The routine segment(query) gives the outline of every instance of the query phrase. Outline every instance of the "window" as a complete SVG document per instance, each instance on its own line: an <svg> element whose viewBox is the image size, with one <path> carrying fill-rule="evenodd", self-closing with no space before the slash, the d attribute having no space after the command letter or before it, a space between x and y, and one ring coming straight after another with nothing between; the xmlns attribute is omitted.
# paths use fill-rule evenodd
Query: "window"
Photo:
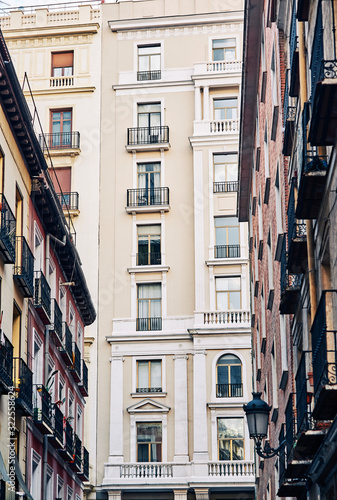
<svg viewBox="0 0 337 500"><path fill-rule="evenodd" d="M74 396L70 390L68 392L68 419L70 424L74 429Z"/></svg>
<svg viewBox="0 0 337 500"><path fill-rule="evenodd" d="M56 386L55 375L56 377L55 368L55 364L49 354L48 365L48 378L47 376L48 384L48 390L51 396L52 400L52 402L56 402L55 396Z"/></svg>
<svg viewBox="0 0 337 500"><path fill-rule="evenodd" d="M271 62L271 73L272 93L273 105L277 107L278 101L278 96L277 89L278 85L277 78L276 65L275 48L273 47L272 57Z"/></svg>
<svg viewBox="0 0 337 500"><path fill-rule="evenodd" d="M219 277L215 279L216 293L217 310L227 311L230 310L237 310L241 308L241 282L240 277Z"/></svg>
<svg viewBox="0 0 337 500"><path fill-rule="evenodd" d="M161 330L161 284L150 284L138 285L137 293L138 303L138 307L137 330L149 331L152 330Z"/></svg>
<svg viewBox="0 0 337 500"><path fill-rule="evenodd" d="M162 364L160 360L153 360L149 361L137 361L137 384L136 393L151 392L155 393L158 392L162 392Z"/></svg>
<svg viewBox="0 0 337 500"><path fill-rule="evenodd" d="M163 203L164 199L160 185L160 181L161 167L160 163L145 163L143 164L138 164L137 167L138 180L137 203L140 205L159 205Z"/></svg>
<svg viewBox="0 0 337 500"><path fill-rule="evenodd" d="M33 360L33 384L43 384L43 345L42 341L40 337L34 329L34 331Z"/></svg>
<svg viewBox="0 0 337 500"><path fill-rule="evenodd" d="M161 48L160 44L152 44L154 45L138 46L138 69L137 78L139 81L146 80L153 80L161 78Z"/></svg>
<svg viewBox="0 0 337 500"><path fill-rule="evenodd" d="M65 395L65 382L62 376L59 373L58 390L58 400L60 401L60 405L59 406L62 413L64 413Z"/></svg>
<svg viewBox="0 0 337 500"><path fill-rule="evenodd" d="M43 238L40 230L36 222L34 222L34 258L35 256L34 265L34 271L39 271L44 269L44 257Z"/></svg>
<svg viewBox="0 0 337 500"><path fill-rule="evenodd" d="M159 127L161 124L161 103L147 103L145 104L138 104L138 127L144 127L148 128L155 127Z"/></svg>
<svg viewBox="0 0 337 500"><path fill-rule="evenodd" d="M243 427L243 418L218 418L218 460L244 460L244 450Z"/></svg>
<svg viewBox="0 0 337 500"><path fill-rule="evenodd" d="M62 478L58 475L57 478L57 498L62 499L64 498L64 482Z"/></svg>
<svg viewBox="0 0 337 500"><path fill-rule="evenodd" d="M83 356L83 329L80 322L78 322L77 325L77 345L81 355L81 359Z"/></svg>
<svg viewBox="0 0 337 500"><path fill-rule="evenodd" d="M268 136L268 132L267 121L265 125L264 142L264 154L265 174L265 178L269 178L270 177L269 168L269 147Z"/></svg>
<svg viewBox="0 0 337 500"><path fill-rule="evenodd" d="M159 462L163 459L161 457L162 447L162 427L161 423L155 422L147 423L137 423L137 462Z"/></svg>
<svg viewBox="0 0 337 500"><path fill-rule="evenodd" d="M232 61L236 59L236 40L234 37L229 39L217 39L212 41L212 51L213 61Z"/></svg>
<svg viewBox="0 0 337 500"><path fill-rule="evenodd" d="M72 109L67 109L65 110L51 110L51 130L52 134L51 139L49 146L53 148L62 148L71 147L72 143Z"/></svg>
<svg viewBox="0 0 337 500"><path fill-rule="evenodd" d="M239 230L239 225L237 217L215 217L215 236L216 240L215 253L215 258L235 258L240 257Z"/></svg>
<svg viewBox="0 0 337 500"><path fill-rule="evenodd" d="M68 484L67 487L67 500L73 500L73 490Z"/></svg>
<svg viewBox="0 0 337 500"><path fill-rule="evenodd" d="M75 311L73 306L71 302L69 302L69 325L68 325L74 339L75 331Z"/></svg>
<svg viewBox="0 0 337 500"><path fill-rule="evenodd" d="M213 154L214 176L214 192L233 192L237 191L238 187L238 154Z"/></svg>
<svg viewBox="0 0 337 500"><path fill-rule="evenodd" d="M66 288L59 283L59 303L60 309L62 313L63 320L66 321Z"/></svg>
<svg viewBox="0 0 337 500"><path fill-rule="evenodd" d="M31 493L34 499L35 500L41 500L42 481L41 474L41 456L36 453L35 450L32 450L32 465L31 488Z"/></svg>
<svg viewBox="0 0 337 500"><path fill-rule="evenodd" d="M76 432L78 437L82 440L83 428L83 412L80 406L77 403L77 407L76 426Z"/></svg>
<svg viewBox="0 0 337 500"><path fill-rule="evenodd" d="M137 226L138 242L137 265L161 265L161 225L141 225Z"/></svg>
<svg viewBox="0 0 337 500"><path fill-rule="evenodd" d="M51 290L51 298L56 298L56 270L55 265L51 258L49 260L49 282Z"/></svg>
<svg viewBox="0 0 337 500"><path fill-rule="evenodd" d="M226 120L237 119L237 98L223 98L221 99L214 99L214 120Z"/></svg>
<svg viewBox="0 0 337 500"><path fill-rule="evenodd" d="M47 467L46 474L46 489L45 500L54 500L53 489L53 469L47 464L46 469Z"/></svg>
<svg viewBox="0 0 337 500"><path fill-rule="evenodd" d="M242 387L242 367L240 359L236 356L231 354L226 354L219 359L217 363L217 374L216 397L242 397Z"/></svg>
<svg viewBox="0 0 337 500"><path fill-rule="evenodd" d="M73 58L74 54L72 50L68 52L62 52L52 53L52 65L51 76L55 77L68 76L73 76Z"/></svg>

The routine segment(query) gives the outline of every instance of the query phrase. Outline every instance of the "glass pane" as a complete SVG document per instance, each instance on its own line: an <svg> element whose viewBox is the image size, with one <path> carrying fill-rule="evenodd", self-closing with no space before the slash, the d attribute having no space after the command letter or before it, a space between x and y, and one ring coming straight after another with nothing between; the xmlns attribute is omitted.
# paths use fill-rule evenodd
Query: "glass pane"
<svg viewBox="0 0 337 500"><path fill-rule="evenodd" d="M151 298L161 298L161 284L151 284L149 285L138 285L138 298L142 299Z"/></svg>
<svg viewBox="0 0 337 500"><path fill-rule="evenodd" d="M241 365L241 362L237 356L229 354L228 354L221 357L218 362L218 365L230 365L237 364Z"/></svg>
<svg viewBox="0 0 337 500"><path fill-rule="evenodd" d="M215 227L222 227L226 226L226 222L225 222L227 218L223 217L215 217L214 221L215 225Z"/></svg>
<svg viewBox="0 0 337 500"><path fill-rule="evenodd" d="M159 103L149 103L147 104L139 104L138 107L138 114L145 113L160 113L161 109L161 104Z"/></svg>
<svg viewBox="0 0 337 500"><path fill-rule="evenodd" d="M228 244L231 245L239 245L239 228L237 227L228 227Z"/></svg>
<svg viewBox="0 0 337 500"><path fill-rule="evenodd" d="M65 67L64 70L64 76L72 76L73 74L73 67Z"/></svg>
<svg viewBox="0 0 337 500"><path fill-rule="evenodd" d="M138 116L138 127L148 127L149 125L149 115L144 113L139 113Z"/></svg>
<svg viewBox="0 0 337 500"><path fill-rule="evenodd" d="M217 295L217 310L221 310L224 311L228 310L228 292L218 292Z"/></svg>
<svg viewBox="0 0 337 500"><path fill-rule="evenodd" d="M151 388L160 388L161 386L161 361L152 361L151 364Z"/></svg>
<svg viewBox="0 0 337 500"><path fill-rule="evenodd" d="M225 245L229 244L227 242L226 228L221 228L217 227L215 232L216 236L216 245L218 246Z"/></svg>
<svg viewBox="0 0 337 500"><path fill-rule="evenodd" d="M224 182L227 180L226 175L226 166L222 164L217 164L215 165L214 176L214 181L217 182ZM227 179L230 180L232 179Z"/></svg>
<svg viewBox="0 0 337 500"><path fill-rule="evenodd" d="M158 44L159 45L149 46L139 46L138 49L138 53L142 55L145 54L149 55L150 54L158 54L156 53L160 52L160 45Z"/></svg>
<svg viewBox="0 0 337 500"><path fill-rule="evenodd" d="M233 163L229 163L231 164L227 164L227 180L230 181L237 181L238 179L238 168L237 164Z"/></svg>
<svg viewBox="0 0 337 500"><path fill-rule="evenodd" d="M229 304L230 310L236 310L241 308L241 296L240 292L230 292L229 296L230 302L230 306Z"/></svg>
<svg viewBox="0 0 337 500"><path fill-rule="evenodd" d="M137 442L161 442L162 438L162 434L161 423L155 422L153 423L145 422L143 423L137 423Z"/></svg>
<svg viewBox="0 0 337 500"><path fill-rule="evenodd" d="M229 438L243 438L243 418L218 418L218 439Z"/></svg>
<svg viewBox="0 0 337 500"><path fill-rule="evenodd" d="M235 48L226 48L225 51L225 55L224 60L229 61L234 61L236 56L235 51L236 53Z"/></svg>
<svg viewBox="0 0 337 500"><path fill-rule="evenodd" d="M138 362L138 388L147 388L149 387L148 382L148 375L149 365L148 367L149 362Z"/></svg>
<svg viewBox="0 0 337 500"><path fill-rule="evenodd" d="M161 70L160 69L160 54L155 54L157 55L152 55L150 58L150 67L151 71Z"/></svg>
<svg viewBox="0 0 337 500"><path fill-rule="evenodd" d="M219 441L219 460L229 460L231 459L230 452L230 441Z"/></svg>
<svg viewBox="0 0 337 500"><path fill-rule="evenodd" d="M161 233L161 226L159 225L141 225L137 226L137 231L139 236L142 235L147 235L145 236L152 235L160 235Z"/></svg>
<svg viewBox="0 0 337 500"><path fill-rule="evenodd" d="M150 125L151 127L160 126L161 122L161 117L160 113L151 113L150 116Z"/></svg>
<svg viewBox="0 0 337 500"><path fill-rule="evenodd" d="M228 367L226 366L220 366L222 365L218 366L218 384L227 384L229 383L228 372Z"/></svg>
<svg viewBox="0 0 337 500"><path fill-rule="evenodd" d="M148 318L149 316L149 301L147 300L139 300L138 303L138 318Z"/></svg>
<svg viewBox="0 0 337 500"><path fill-rule="evenodd" d="M243 460L244 456L243 451L243 440L239 440L235 439L236 440L232 440L232 460Z"/></svg>
<svg viewBox="0 0 337 500"><path fill-rule="evenodd" d="M62 68L53 68L53 75L51 76L58 77L62 76Z"/></svg>
<svg viewBox="0 0 337 500"><path fill-rule="evenodd" d="M149 71L149 57L147 56L139 56L138 63L138 70L141 71Z"/></svg>
<svg viewBox="0 0 337 500"><path fill-rule="evenodd" d="M161 457L161 443L157 443L155 444L151 444L151 462L159 462L162 460Z"/></svg>
<svg viewBox="0 0 337 500"><path fill-rule="evenodd" d="M241 363L240 366L236 365L235 366L231 366L231 383L234 384L240 384L242 383L241 370Z"/></svg>
<svg viewBox="0 0 337 500"><path fill-rule="evenodd" d="M161 317L161 300L151 300L151 306L150 317L153 318L157 318Z"/></svg>
<svg viewBox="0 0 337 500"><path fill-rule="evenodd" d="M149 458L148 454L149 448L148 444L138 444L138 454L137 461L140 462L149 462Z"/></svg>

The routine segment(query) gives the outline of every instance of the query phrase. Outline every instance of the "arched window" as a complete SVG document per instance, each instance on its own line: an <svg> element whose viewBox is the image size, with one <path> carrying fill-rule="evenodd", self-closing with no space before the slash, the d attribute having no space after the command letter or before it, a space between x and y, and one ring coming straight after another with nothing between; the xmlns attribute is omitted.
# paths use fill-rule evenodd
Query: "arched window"
<svg viewBox="0 0 337 500"><path fill-rule="evenodd" d="M242 380L242 367L240 359L236 356L232 354L227 354L218 359L217 366L217 374L216 393L216 397L242 397L243 393Z"/></svg>

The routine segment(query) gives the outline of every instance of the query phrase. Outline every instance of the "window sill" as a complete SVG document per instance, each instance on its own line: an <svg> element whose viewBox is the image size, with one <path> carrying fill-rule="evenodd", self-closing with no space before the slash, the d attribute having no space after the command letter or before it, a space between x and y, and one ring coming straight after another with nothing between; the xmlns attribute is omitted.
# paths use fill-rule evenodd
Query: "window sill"
<svg viewBox="0 0 337 500"><path fill-rule="evenodd" d="M49 148L49 155L52 157L68 156L73 157L77 156L81 153L81 149L79 148L69 148L59 149ZM45 157L48 157L48 150L46 149L42 152L44 152Z"/></svg>
<svg viewBox="0 0 337 500"><path fill-rule="evenodd" d="M232 258L221 258L213 259L205 261L206 265L209 266L222 266L230 264L248 262L248 258L243 257L241 256L242 257Z"/></svg>
<svg viewBox="0 0 337 500"><path fill-rule="evenodd" d="M151 151L164 151L169 150L170 146L169 142L164 142L160 143L154 142L155 143L143 144L125 145L127 151L130 153L139 152L146 151L144 152Z"/></svg>
<svg viewBox="0 0 337 500"><path fill-rule="evenodd" d="M161 397L165 397L167 396L167 392L143 392L145 393L132 392L131 395L132 398L146 398Z"/></svg>
<svg viewBox="0 0 337 500"><path fill-rule="evenodd" d="M130 207L124 207L126 208L126 212L131 214L138 213L145 213L162 212L166 212L170 210L170 206L168 204L166 205L146 205L142 206L142 205Z"/></svg>
<svg viewBox="0 0 337 500"><path fill-rule="evenodd" d="M149 266L143 265L145 266L138 266L130 268L127 268L127 270L130 274L137 273L141 273L160 272L168 272L170 268L169 266L159 265L147 265Z"/></svg>

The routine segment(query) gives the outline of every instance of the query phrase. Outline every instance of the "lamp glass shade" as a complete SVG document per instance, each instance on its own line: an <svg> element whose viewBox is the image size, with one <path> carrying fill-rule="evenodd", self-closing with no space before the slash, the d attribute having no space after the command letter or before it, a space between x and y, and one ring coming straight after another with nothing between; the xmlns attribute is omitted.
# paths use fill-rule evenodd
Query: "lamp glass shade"
<svg viewBox="0 0 337 500"><path fill-rule="evenodd" d="M253 400L243 407L246 414L250 437L251 438L266 438L268 430L269 415L271 408L267 403L261 400L261 393L253 393Z"/></svg>

